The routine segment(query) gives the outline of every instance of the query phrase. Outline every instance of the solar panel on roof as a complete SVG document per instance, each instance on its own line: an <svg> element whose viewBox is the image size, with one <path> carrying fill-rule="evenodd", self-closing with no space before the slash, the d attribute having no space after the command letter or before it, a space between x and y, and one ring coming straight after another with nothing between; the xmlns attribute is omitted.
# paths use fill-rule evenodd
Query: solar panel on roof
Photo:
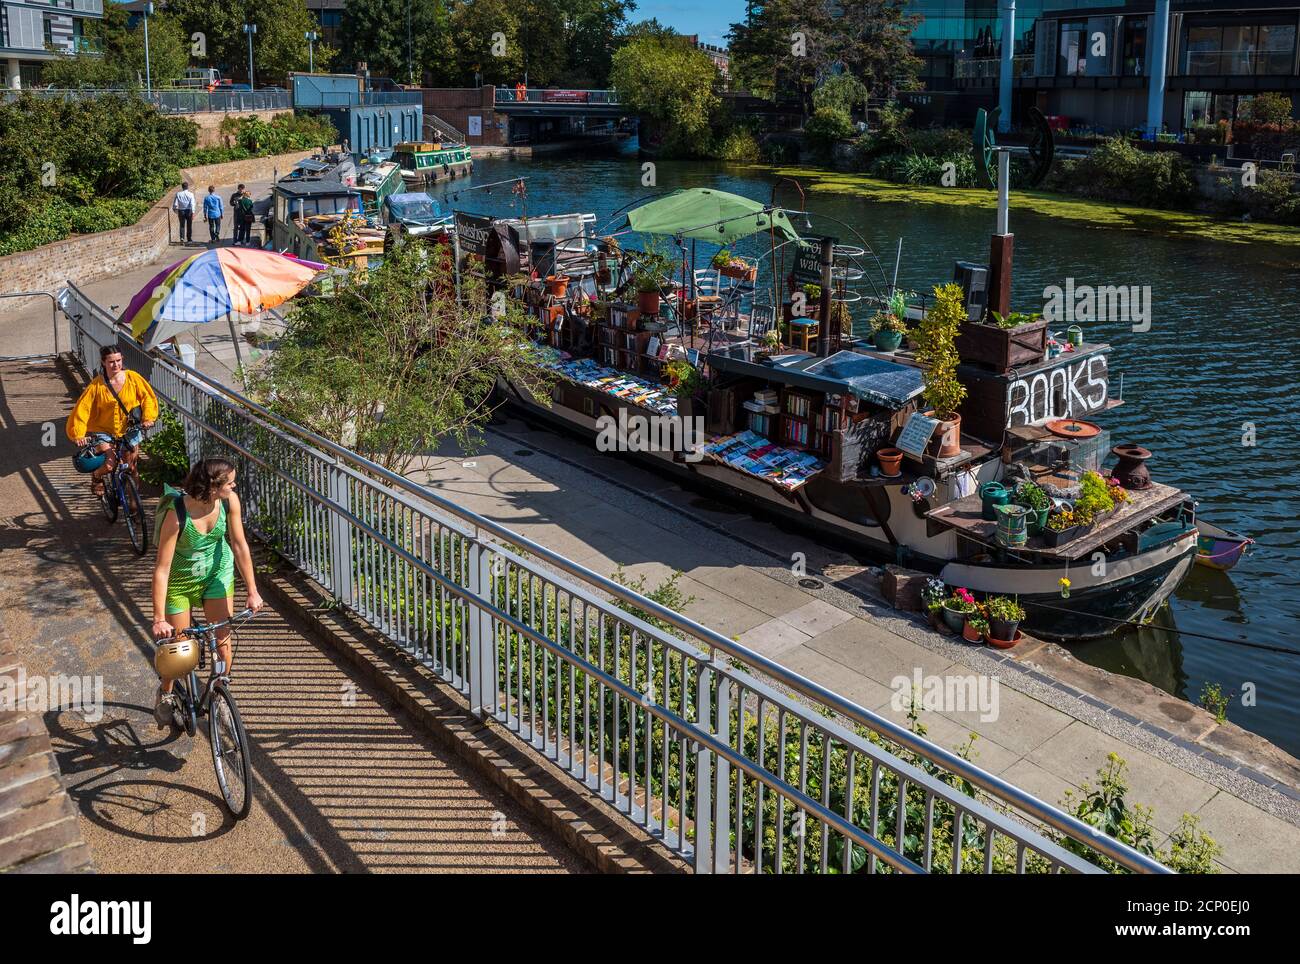
<svg viewBox="0 0 1300 964"><path fill-rule="evenodd" d="M923 376L918 368L850 351L841 351L826 358L818 359L803 370L808 374L844 382L858 397L897 408L921 393Z"/></svg>

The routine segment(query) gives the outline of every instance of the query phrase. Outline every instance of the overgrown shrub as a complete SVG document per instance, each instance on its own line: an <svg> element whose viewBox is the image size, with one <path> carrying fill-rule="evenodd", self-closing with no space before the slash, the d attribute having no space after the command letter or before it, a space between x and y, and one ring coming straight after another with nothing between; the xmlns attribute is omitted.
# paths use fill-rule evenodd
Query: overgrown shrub
<svg viewBox="0 0 1300 964"><path fill-rule="evenodd" d="M828 155L836 142L852 136L854 132L854 126L848 113L844 109L829 107L822 107L816 109L804 128L809 145L817 154Z"/></svg>
<svg viewBox="0 0 1300 964"><path fill-rule="evenodd" d="M1297 180L1294 176L1270 170L1259 170L1256 174L1256 183L1254 187L1243 187L1239 177L1230 178L1232 198L1239 210L1244 210L1252 219L1285 224L1300 224L1300 195L1297 191Z"/></svg>
<svg viewBox="0 0 1300 964"><path fill-rule="evenodd" d="M1044 188L1085 197L1136 204L1145 207L1175 209L1190 207L1197 195L1188 164L1179 154L1164 151L1148 152L1139 150L1122 138L1110 138L1104 141L1087 156L1076 161L1057 161L1044 184Z"/></svg>
<svg viewBox="0 0 1300 964"><path fill-rule="evenodd" d="M142 452L149 457L139 462L139 474L144 482L154 485L170 484L178 485L190 468L182 420L170 406L163 404L160 408L160 416L158 424L141 446Z"/></svg>
<svg viewBox="0 0 1300 964"><path fill-rule="evenodd" d="M714 156L721 160L750 162L760 160L760 149L758 141L752 131L745 127L735 126L726 131L717 139L713 152Z"/></svg>

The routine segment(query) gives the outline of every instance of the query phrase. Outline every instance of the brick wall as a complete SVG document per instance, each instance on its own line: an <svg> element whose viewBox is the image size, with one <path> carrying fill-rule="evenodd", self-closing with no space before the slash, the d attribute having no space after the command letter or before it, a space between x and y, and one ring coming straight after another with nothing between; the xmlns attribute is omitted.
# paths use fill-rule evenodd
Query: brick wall
<svg viewBox="0 0 1300 964"><path fill-rule="evenodd" d="M159 259L169 245L169 219L174 189L158 202L134 225L89 235L77 235L28 251L0 257L0 291L11 292L37 290L55 292L69 279L79 283L88 283L135 269ZM212 184L224 188L242 182L269 181L276 170L285 174L296 162L313 153L308 151L188 168L182 175L192 186ZM0 302L0 314L23 310L35 303L35 299L6 299Z"/></svg>
<svg viewBox="0 0 1300 964"><path fill-rule="evenodd" d="M423 104L426 115L432 113L441 117L464 133L470 145L504 145L508 143L508 121L506 115L496 112L494 108L494 86L485 86L480 88L422 88ZM469 135L469 117L472 113L482 118L482 135L475 137Z"/></svg>
<svg viewBox="0 0 1300 964"><path fill-rule="evenodd" d="M219 131L220 125L225 118L232 116L238 117L255 116L268 123L276 116L293 111L260 110L262 111L206 112L197 112L186 116L186 119L193 121L198 127L198 137L197 146L201 148L208 147L224 146L224 141Z"/></svg>

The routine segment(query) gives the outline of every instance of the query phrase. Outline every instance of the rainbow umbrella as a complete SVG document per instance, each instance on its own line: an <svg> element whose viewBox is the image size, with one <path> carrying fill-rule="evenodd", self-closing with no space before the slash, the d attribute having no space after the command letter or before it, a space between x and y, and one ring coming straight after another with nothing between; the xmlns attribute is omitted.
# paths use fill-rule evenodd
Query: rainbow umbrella
<svg viewBox="0 0 1300 964"><path fill-rule="evenodd" d="M267 250L229 247L203 251L164 269L134 296L120 320L147 350L175 336L186 326L231 319L234 314L254 315L283 303L301 291L326 265Z"/></svg>

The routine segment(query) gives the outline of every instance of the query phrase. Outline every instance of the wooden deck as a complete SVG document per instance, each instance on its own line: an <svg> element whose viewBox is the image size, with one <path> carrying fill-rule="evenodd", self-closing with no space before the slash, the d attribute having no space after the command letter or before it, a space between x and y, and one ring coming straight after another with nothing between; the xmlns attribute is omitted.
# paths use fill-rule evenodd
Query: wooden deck
<svg viewBox="0 0 1300 964"><path fill-rule="evenodd" d="M1186 497L1183 491L1154 482L1148 490L1131 491L1132 501L1122 505L1100 521L1055 549L1045 544L1041 536L1031 536L1021 551L1037 553L1043 556L1067 560L1076 560L1139 524L1154 518L1183 501ZM982 501L978 493L941 506L927 513L927 518L941 526L955 530L960 534L987 545L996 545L996 522L982 519Z"/></svg>

